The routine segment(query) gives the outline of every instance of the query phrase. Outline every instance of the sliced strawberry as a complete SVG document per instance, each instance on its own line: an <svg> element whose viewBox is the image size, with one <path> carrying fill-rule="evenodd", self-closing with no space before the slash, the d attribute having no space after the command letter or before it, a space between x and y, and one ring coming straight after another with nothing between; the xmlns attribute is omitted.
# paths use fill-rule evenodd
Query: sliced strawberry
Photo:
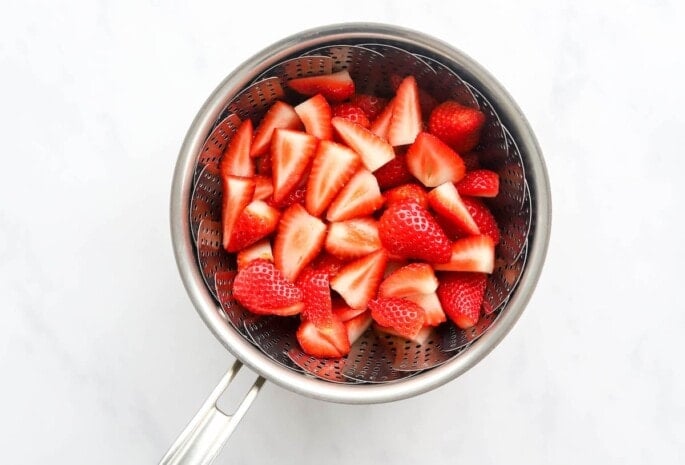
<svg viewBox="0 0 685 465"><path fill-rule="evenodd" d="M236 224L242 212L252 199L255 188L255 181L250 178L234 176L222 176L222 188L223 192L222 203L222 246L227 249Z"/></svg>
<svg viewBox="0 0 685 465"><path fill-rule="evenodd" d="M389 205L406 201L413 201L425 208L428 208L428 198L424 188L416 184L403 184L405 185L398 186L385 192L383 196L385 200L385 204Z"/></svg>
<svg viewBox="0 0 685 465"><path fill-rule="evenodd" d="M288 86L297 92L304 95L311 96L318 94L322 94L329 102L340 102L345 100L354 94L355 89L354 82L346 69L338 72L330 74L304 77L292 79L288 82Z"/></svg>
<svg viewBox="0 0 685 465"><path fill-rule="evenodd" d="M397 153L394 158L374 172L380 187L383 190L399 186L400 185L412 182L415 178L411 174L408 169L406 161L406 155Z"/></svg>
<svg viewBox="0 0 685 465"><path fill-rule="evenodd" d="M345 263L340 259L325 252L318 255L316 259L312 263L312 267L318 270L328 273L330 278L332 278L337 275L338 271L343 267Z"/></svg>
<svg viewBox="0 0 685 465"><path fill-rule="evenodd" d="M448 100L442 103L435 108L430 115L428 124L430 132L439 138L445 143L453 148L458 152L467 152L471 150L478 144L481 130L485 122L485 115L479 110L463 106L457 102Z"/></svg>
<svg viewBox="0 0 685 465"><path fill-rule="evenodd" d="M463 202L477 226L481 234L489 236L493 241L496 246L500 240L500 232L496 220L486 205L480 200L475 198L463 197Z"/></svg>
<svg viewBox="0 0 685 465"><path fill-rule="evenodd" d="M491 198L497 196L499 191L499 175L492 171L485 169L471 171L466 173L464 177L456 186L459 194L463 196L486 197Z"/></svg>
<svg viewBox="0 0 685 465"><path fill-rule="evenodd" d="M487 275L480 273L445 273L440 276L440 284L438 288L437 293L443 308L447 316L461 329L468 329L478 322L487 282Z"/></svg>
<svg viewBox="0 0 685 465"><path fill-rule="evenodd" d="M250 151L253 134L253 127L251 119L245 119L241 124L228 145L222 157L220 164L220 170L223 176L231 175L249 177L254 175L255 168L250 157Z"/></svg>
<svg viewBox="0 0 685 465"><path fill-rule="evenodd" d="M333 306L333 313L337 316L344 322L352 319L358 316L367 311L367 309L363 308L357 309L350 307L341 299L342 303L335 303Z"/></svg>
<svg viewBox="0 0 685 465"><path fill-rule="evenodd" d="M332 108L333 116L340 117L357 124L368 129L370 125L369 119L364 111L359 107L351 103L342 103L336 105Z"/></svg>
<svg viewBox="0 0 685 465"><path fill-rule="evenodd" d="M254 200L244 208L236 223L226 250L229 252L237 252L267 236L272 233L276 229L280 215L279 211L261 200Z"/></svg>
<svg viewBox="0 0 685 465"><path fill-rule="evenodd" d="M348 305L354 308L366 308L367 304L371 298L375 296L383 274L387 260L387 253L382 249L379 250L347 264L340 269L338 273L331 281L331 288L338 292L343 298Z"/></svg>
<svg viewBox="0 0 685 465"><path fill-rule="evenodd" d="M297 287L302 291L304 306L301 316L302 319L311 321L319 328L325 328L332 325L332 319L333 315L332 310L331 293L329 285L329 274L310 267L306 267L299 275L296 282Z"/></svg>
<svg viewBox="0 0 685 465"><path fill-rule="evenodd" d="M255 189L253 195L253 200L265 200L272 196L273 192L273 184L271 178L267 176L255 175L253 178L255 182Z"/></svg>
<svg viewBox="0 0 685 465"><path fill-rule="evenodd" d="M418 92L420 108L421 108L421 113L424 117L430 115L432 111L439 103L432 95L420 88L419 88ZM393 90L397 91L403 79L400 75L394 74L390 76L390 83Z"/></svg>
<svg viewBox="0 0 685 465"><path fill-rule="evenodd" d="M424 325L425 317L425 311L415 303L403 298L394 297L386 298L381 297L377 299L371 300L368 304L373 320L382 326L391 328L404 337L411 338L415 336Z"/></svg>
<svg viewBox="0 0 685 465"><path fill-rule="evenodd" d="M436 292L433 292L428 294L416 294L403 297L415 303L424 309L425 313L425 326L436 326L446 321L446 316Z"/></svg>
<svg viewBox="0 0 685 465"><path fill-rule="evenodd" d="M444 232L436 221L425 208L414 202L404 202L390 205L382 215L379 222L379 236L382 244L391 254L407 258L412 258L433 263L447 263L451 255L450 243Z"/></svg>
<svg viewBox="0 0 685 465"><path fill-rule="evenodd" d="M393 146L399 146L413 143L416 137L422 131L422 120L419 100L417 83L413 76L406 76L399 86L395 97L393 100L393 107L392 116L388 130L388 142Z"/></svg>
<svg viewBox="0 0 685 465"><path fill-rule="evenodd" d="M450 182L445 182L428 193L428 200L430 205L437 215L456 227L458 231L462 231L469 235L475 235L480 234L480 230L471 215L464 201L460 196L454 184Z"/></svg>
<svg viewBox="0 0 685 465"><path fill-rule="evenodd" d="M373 252L381 248L380 238L379 240L377 221L370 217L358 218L340 222L334 222L329 225L328 232L324 246L327 252L342 259L349 259L358 258Z"/></svg>
<svg viewBox="0 0 685 465"><path fill-rule="evenodd" d="M302 128L302 123L294 109L291 105L281 101L276 101L268 110L257 128L255 132L250 151L250 156L255 157L263 155L267 153L271 144L272 137L274 129L287 129L298 130Z"/></svg>
<svg viewBox="0 0 685 465"><path fill-rule="evenodd" d="M372 122L369 129L373 133L382 139L388 141L388 134L392 117L393 112L394 100L391 100L385 107L382 111Z"/></svg>
<svg viewBox="0 0 685 465"><path fill-rule="evenodd" d="M423 326L414 336L408 339L420 345L424 344L430 339L433 334L433 328L430 326ZM398 337L407 338L401 334L393 328L384 327L374 322L372 328L377 332L383 334L387 334Z"/></svg>
<svg viewBox="0 0 685 465"><path fill-rule="evenodd" d="M408 148L406 159L409 172L423 183L426 187L434 187L447 182L457 182L463 178L465 171L465 167L463 162L459 155L436 137L428 133L421 132L417 137L415 142Z"/></svg>
<svg viewBox="0 0 685 465"><path fill-rule="evenodd" d="M271 262L262 259L252 260L248 266L238 272L233 283L233 295L238 302L248 310L256 314L288 316L300 313L304 307L301 290L285 278L281 272Z"/></svg>
<svg viewBox="0 0 685 465"><path fill-rule="evenodd" d="M381 207L383 203L383 199L376 179L371 172L364 168L360 168L357 172L348 182L338 194L329 207L326 218L331 222L335 222L342 221L358 217L368 216Z"/></svg>
<svg viewBox="0 0 685 465"><path fill-rule="evenodd" d="M261 259L273 262L273 255L270 241L268 239L264 239L238 252L237 257L237 267L239 271L247 267L253 260Z"/></svg>
<svg viewBox="0 0 685 465"><path fill-rule="evenodd" d="M319 216L327 209L333 199L354 174L360 163L360 159L356 152L342 145L329 141L320 141L312 164L312 168L308 180L305 199L306 208L312 215Z"/></svg>
<svg viewBox="0 0 685 465"><path fill-rule="evenodd" d="M264 176L271 177L272 173L272 161L271 154L272 153L268 152L261 156L256 159L256 170L257 174Z"/></svg>
<svg viewBox="0 0 685 465"><path fill-rule="evenodd" d="M432 267L428 264L424 263L412 263L396 270L383 280L379 288L379 297L405 297L417 294L429 294L435 292L438 286L438 282Z"/></svg>
<svg viewBox="0 0 685 465"><path fill-rule="evenodd" d="M274 244L274 256L276 267L281 270L286 278L294 282L301 270L311 262L318 254L322 248L326 233L326 225L319 219L311 215L299 204L294 204L282 214Z"/></svg>
<svg viewBox="0 0 685 465"><path fill-rule="evenodd" d="M452 245L452 254L449 262L434 265L436 270L451 271L465 271L485 273L492 273L494 268L494 253L495 245L491 238L485 235L479 235L477 236L469 236L455 241Z"/></svg>
<svg viewBox="0 0 685 465"><path fill-rule="evenodd" d="M273 198L276 203L280 203L299 182L316 150L318 141L314 136L299 131L276 129L273 133L273 138L271 148L274 192Z"/></svg>
<svg viewBox="0 0 685 465"><path fill-rule="evenodd" d="M361 126L346 119L338 117L334 117L331 122L341 139L351 148L360 155L363 165L370 171L376 170L394 158L395 154L393 148L386 142L370 131Z"/></svg>
<svg viewBox="0 0 685 465"><path fill-rule="evenodd" d="M312 356L322 358L337 358L342 357L348 354L350 349L350 343L345 325L337 318L333 316L331 326L322 329L318 327L311 321L303 321L297 330L296 337L300 346L305 353Z"/></svg>
<svg viewBox="0 0 685 465"><path fill-rule="evenodd" d="M369 120L373 120L381 113L388 103L388 99L367 94L355 94L350 99L350 103L360 108L366 115Z"/></svg>
<svg viewBox="0 0 685 465"><path fill-rule="evenodd" d="M287 208L296 203L304 204L305 200L306 192L306 186L308 178L307 172L302 177L300 181L297 186L290 190L286 197L279 202L274 202L273 196L267 200L268 203L277 208L283 210Z"/></svg>
<svg viewBox="0 0 685 465"><path fill-rule="evenodd" d="M408 264L407 260L402 258L398 258L394 257L389 254L389 256L384 275L384 279L386 278L395 271L400 268Z"/></svg>
<svg viewBox="0 0 685 465"><path fill-rule="evenodd" d="M370 312L366 311L353 318L344 322L350 344L354 344L359 337L370 327L373 320L372 319Z"/></svg>
<svg viewBox="0 0 685 465"><path fill-rule="evenodd" d="M305 129L307 133L316 137L321 140L331 140L333 136L333 129L330 122L332 115L332 109L322 94L317 94L293 108L304 125Z"/></svg>

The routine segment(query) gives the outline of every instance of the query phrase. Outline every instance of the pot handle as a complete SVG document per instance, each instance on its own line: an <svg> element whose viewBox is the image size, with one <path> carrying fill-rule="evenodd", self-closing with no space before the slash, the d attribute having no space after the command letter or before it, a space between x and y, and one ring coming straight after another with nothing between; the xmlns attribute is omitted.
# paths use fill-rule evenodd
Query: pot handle
<svg viewBox="0 0 685 465"><path fill-rule="evenodd" d="M217 401L228 387L244 364L237 360L224 376L195 416L186 427L162 459L159 465L207 465L213 462L236 427L254 400L265 381L264 377L259 376L231 416L227 414L217 408Z"/></svg>

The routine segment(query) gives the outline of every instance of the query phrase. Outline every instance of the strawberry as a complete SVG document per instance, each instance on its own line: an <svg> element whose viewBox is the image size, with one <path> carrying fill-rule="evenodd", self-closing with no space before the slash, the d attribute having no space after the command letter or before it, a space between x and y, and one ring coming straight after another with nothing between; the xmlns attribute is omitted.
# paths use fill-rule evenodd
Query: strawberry
<svg viewBox="0 0 685 465"><path fill-rule="evenodd" d="M419 87L418 93L419 99L419 103L422 115L429 115L432 111L439 103L432 95L420 88ZM393 90L397 91L402 82L403 79L400 75L394 74L390 76L390 83Z"/></svg>
<svg viewBox="0 0 685 465"><path fill-rule="evenodd" d="M389 143L393 146L399 146L413 143L416 137L422 131L422 122L417 83L413 76L406 76L397 89L396 95L393 101L392 115L387 135Z"/></svg>
<svg viewBox="0 0 685 465"><path fill-rule="evenodd" d="M345 264L342 260L330 254L324 252L319 255L312 263L312 267L319 271L323 271L329 274L329 277L332 278L337 275L338 271Z"/></svg>
<svg viewBox="0 0 685 465"><path fill-rule="evenodd" d="M336 222L369 215L382 206L383 200L378 183L372 173L364 168L360 168L338 194L329 207L326 218L331 222Z"/></svg>
<svg viewBox="0 0 685 465"><path fill-rule="evenodd" d="M295 284L302 291L304 307L301 314L301 319L312 321L317 328L325 328L332 325L332 319L333 315L332 311L331 294L329 284L329 276L327 272L319 271L307 266L299 275Z"/></svg>
<svg viewBox="0 0 685 465"><path fill-rule="evenodd" d="M465 271L487 273L492 273L494 268L494 253L495 245L490 237L485 235L479 235L477 236L469 236L455 241L452 245L452 254L449 262L435 265L435 270L454 271Z"/></svg>
<svg viewBox="0 0 685 465"><path fill-rule="evenodd" d="M459 155L436 137L428 133L422 132L416 137L415 142L409 147L406 157L407 165L409 172L423 183L426 187L434 187L447 182L457 182L463 178L465 171L465 167L463 162Z"/></svg>
<svg viewBox="0 0 685 465"><path fill-rule="evenodd" d="M333 313L337 316L344 322L352 319L358 316L367 311L367 309L363 308L357 309L350 307L341 299L341 302L333 304Z"/></svg>
<svg viewBox="0 0 685 465"><path fill-rule="evenodd" d="M301 290L285 278L281 272L271 262L262 259L252 260L248 266L238 272L233 283L233 295L238 302L248 310L256 314L289 316L300 313L304 307Z"/></svg>
<svg viewBox="0 0 685 465"><path fill-rule="evenodd" d="M273 184L271 178L267 176L256 175L252 177L255 182L255 189L253 195L253 200L265 200L272 196L273 192Z"/></svg>
<svg viewBox="0 0 685 465"><path fill-rule="evenodd" d="M481 169L467 172L462 180L458 182L456 186L459 194L463 196L486 197L492 198L498 196L499 186L499 177L497 173L486 169Z"/></svg>
<svg viewBox="0 0 685 465"><path fill-rule="evenodd" d="M345 326L350 344L354 344L359 337L369 328L372 322L372 318L370 312L366 311L349 320L343 322Z"/></svg>
<svg viewBox="0 0 685 465"><path fill-rule="evenodd" d="M268 203L275 207L279 209L285 209L296 203L304 204L305 200L306 192L306 185L307 177L306 173L302 177L299 184L295 187L288 193L286 197L279 202L275 202L272 194L272 197L268 199Z"/></svg>
<svg viewBox="0 0 685 465"><path fill-rule="evenodd" d="M272 157L273 182L274 188L273 198L276 203L281 202L298 183L302 177L317 147L318 141L314 136L299 131L276 129L273 133L273 138L271 147Z"/></svg>
<svg viewBox="0 0 685 465"><path fill-rule="evenodd" d="M469 213L478 227L480 233L489 236L493 241L496 246L500 242L500 232L496 220L486 205L480 200L476 198L463 197L462 200Z"/></svg>
<svg viewBox="0 0 685 465"><path fill-rule="evenodd" d="M442 103L435 108L430 115L428 125L430 133L436 136L448 145L458 152L467 152L471 150L478 144L481 130L485 122L485 115L479 110L464 106L454 101L449 100Z"/></svg>
<svg viewBox="0 0 685 465"><path fill-rule="evenodd" d="M413 201L425 208L428 208L428 198L424 189L420 186L416 184L405 184L389 190L384 193L383 195L386 205L390 205L394 203L399 203L405 201Z"/></svg>
<svg viewBox="0 0 685 465"><path fill-rule="evenodd" d="M280 212L263 201L259 200L255 200L248 204L240 215L235 225L226 250L229 252L237 252L251 245L275 231L279 221Z"/></svg>
<svg viewBox="0 0 685 465"><path fill-rule="evenodd" d="M374 120L383 110L388 103L388 99L367 94L354 94L350 99L350 103L360 108L365 114L369 120Z"/></svg>
<svg viewBox="0 0 685 465"><path fill-rule="evenodd" d="M300 346L305 353L312 356L322 358L337 358L342 357L348 354L350 349L350 343L345 326L338 318L332 317L330 326L323 328L319 328L311 321L303 321L300 325L296 333L296 337Z"/></svg>
<svg viewBox="0 0 685 465"><path fill-rule="evenodd" d="M438 283L437 279L431 266L425 263L412 263L396 270L384 279L379 288L379 297L406 297L415 294L428 294L433 293L437 289Z"/></svg>
<svg viewBox="0 0 685 465"><path fill-rule="evenodd" d="M487 280L487 275L480 273L444 273L440 278L440 284L438 288L437 293L443 308L447 316L461 329L468 329L477 323L480 315L480 311L484 298Z"/></svg>
<svg viewBox="0 0 685 465"><path fill-rule="evenodd" d="M375 296L383 274L387 260L387 253L382 249L379 250L347 264L340 269L338 273L331 281L331 288L339 293L350 307L359 309L366 308L368 301Z"/></svg>
<svg viewBox="0 0 685 465"><path fill-rule="evenodd" d="M424 309L425 313L425 320L424 325L429 326L436 326L446 321L446 317L436 292L425 294L415 294L403 297L415 303Z"/></svg>
<svg viewBox="0 0 685 465"><path fill-rule="evenodd" d="M380 114L374 119L369 127L370 131L382 139L388 141L388 133L392 117L394 100L391 100L384 108Z"/></svg>
<svg viewBox="0 0 685 465"><path fill-rule="evenodd" d="M353 81L347 70L343 70L335 73L324 75L310 76L292 79L288 82L288 86L297 92L304 95L311 96L318 94L322 94L329 102L341 102L347 99L354 94L355 86Z"/></svg>
<svg viewBox="0 0 685 465"><path fill-rule="evenodd" d="M358 258L373 252L381 248L380 238L379 240L377 222L373 218L368 217L364 218L357 218L340 222L334 222L330 224L324 247L328 253L342 259L349 259Z"/></svg>
<svg viewBox="0 0 685 465"><path fill-rule="evenodd" d="M369 119L364 111L359 107L351 103L343 103L335 105L332 109L333 116L340 117L360 125L361 126L368 129L370 125Z"/></svg>
<svg viewBox="0 0 685 465"><path fill-rule="evenodd" d="M236 224L242 212L252 199L255 188L255 183L253 179L228 175L230 176L222 176L222 188L223 192L222 201L222 246L227 249Z"/></svg>
<svg viewBox="0 0 685 465"><path fill-rule="evenodd" d="M268 110L257 128L255 132L250 151L250 156L255 157L263 155L267 153L271 144L273 132L276 128L285 129L298 130L302 128L302 124L297 114L292 106L282 101L276 101Z"/></svg>
<svg viewBox="0 0 685 465"><path fill-rule="evenodd" d="M475 235L480 234L480 230L471 215L464 201L459 195L457 190L453 183L449 182L445 182L428 193L428 200L430 205L437 215L455 227L457 231L467 235Z"/></svg>
<svg viewBox="0 0 685 465"><path fill-rule="evenodd" d="M382 297L369 301L368 305L373 319L381 326L392 328L399 334L405 337L410 338L414 337L424 325L425 317L425 311L415 303L403 298L393 297L385 298Z"/></svg>
<svg viewBox="0 0 685 465"><path fill-rule="evenodd" d="M264 239L257 242L250 246L245 248L238 252L237 257L237 267L239 271L245 268L254 260L261 259L273 262L273 255L271 245L269 239Z"/></svg>
<svg viewBox="0 0 685 465"><path fill-rule="evenodd" d="M276 267L281 270L287 279L294 281L302 269L310 263L318 254L322 248L326 233L326 225L319 219L308 214L301 204L292 204L282 215L274 242L274 256Z"/></svg>
<svg viewBox="0 0 685 465"><path fill-rule="evenodd" d="M249 177L254 175L254 166L250 157L250 150L253 134L253 127L251 119L245 119L240 125L223 154L220 164L220 171L223 176L231 175Z"/></svg>
<svg viewBox="0 0 685 465"><path fill-rule="evenodd" d="M354 174L360 163L360 159L356 152L342 145L329 141L320 141L313 162L306 189L305 204L308 211L315 216L319 216L326 210L333 199Z"/></svg>
<svg viewBox="0 0 685 465"><path fill-rule="evenodd" d="M257 174L264 176L271 177L272 173L272 159L271 154L272 153L268 152L261 156L256 159L256 170Z"/></svg>
<svg viewBox="0 0 685 465"><path fill-rule="evenodd" d="M332 115L332 110L326 99L320 94L318 94L294 107L295 111L304 125L305 129L307 133L316 137L321 140L331 140L333 137L333 129L330 123Z"/></svg>
<svg viewBox="0 0 685 465"><path fill-rule="evenodd" d="M450 242L443 231L435 220L426 209L414 202L404 202L390 205L382 215L379 222L379 235L382 245L392 254L407 258L412 258L434 263L445 263L449 261L451 255Z"/></svg>
<svg viewBox="0 0 685 465"><path fill-rule="evenodd" d="M419 345L423 344L430 339L433 334L433 328L430 326L422 326L416 334L408 339L414 342ZM392 336L401 337L407 339L407 337L401 334L393 328L388 327L384 327L374 322L372 326L375 332L388 334Z"/></svg>
<svg viewBox="0 0 685 465"><path fill-rule="evenodd" d="M352 149L360 155L363 164L368 170L373 172L394 158L395 154L392 147L388 143L360 125L340 117L334 117L331 121L331 123L342 140Z"/></svg>
<svg viewBox="0 0 685 465"><path fill-rule="evenodd" d="M411 182L415 179L408 170L405 154L396 154L394 159L385 164L374 172L380 187L383 190L395 187L407 183Z"/></svg>

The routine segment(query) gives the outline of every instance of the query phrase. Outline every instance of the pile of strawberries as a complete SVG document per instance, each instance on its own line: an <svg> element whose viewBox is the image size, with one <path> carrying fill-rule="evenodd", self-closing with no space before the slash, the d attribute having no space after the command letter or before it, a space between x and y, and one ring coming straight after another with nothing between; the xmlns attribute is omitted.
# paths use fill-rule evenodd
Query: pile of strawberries
<svg viewBox="0 0 685 465"><path fill-rule="evenodd" d="M394 78L395 94L391 99L355 93L355 84L346 70L332 74L291 79L287 85L307 99L294 107L280 100L274 103L254 130L251 119L242 122L219 162L223 188L222 222L223 248L236 257L238 271L233 286L233 296L245 309L260 315L301 316L297 339L305 353L328 358L345 356L356 339L373 323L374 329L422 342L431 328L451 319L460 329L473 326L479 320L488 273L492 273L499 233L494 217L479 197L496 197L500 184L496 172L478 168L478 156L471 152L477 146L485 117L481 112L452 101L438 102L418 87L414 77Z"/></svg>

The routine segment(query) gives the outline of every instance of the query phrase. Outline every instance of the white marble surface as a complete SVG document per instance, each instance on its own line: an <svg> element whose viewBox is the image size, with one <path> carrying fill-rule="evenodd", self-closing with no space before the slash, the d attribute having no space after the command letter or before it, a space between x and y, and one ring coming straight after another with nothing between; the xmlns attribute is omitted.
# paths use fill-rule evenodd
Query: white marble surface
<svg viewBox="0 0 685 465"><path fill-rule="evenodd" d="M232 2L8 2L0 18L0 124L3 142L0 189L0 462L16 464L155 464L232 360L195 314L178 277L171 249L168 218L170 180L180 142L194 115L210 91L235 66L271 42L302 29L333 22L364 20L394 23L428 32L461 48L492 71L511 92L529 118L546 156L553 190L554 222L547 264L533 300L508 338L476 368L439 390L408 400L386 405L346 406L313 401L268 384L217 463L294 464L392 463L569 464L685 463L685 348L682 285L685 196L683 136L685 129L685 55L677 44L685 42L685 3L675 0L619 2L525 0L517 2L432 2L346 1L343 8L308 2L294 5L247 2L235 7Z"/></svg>

